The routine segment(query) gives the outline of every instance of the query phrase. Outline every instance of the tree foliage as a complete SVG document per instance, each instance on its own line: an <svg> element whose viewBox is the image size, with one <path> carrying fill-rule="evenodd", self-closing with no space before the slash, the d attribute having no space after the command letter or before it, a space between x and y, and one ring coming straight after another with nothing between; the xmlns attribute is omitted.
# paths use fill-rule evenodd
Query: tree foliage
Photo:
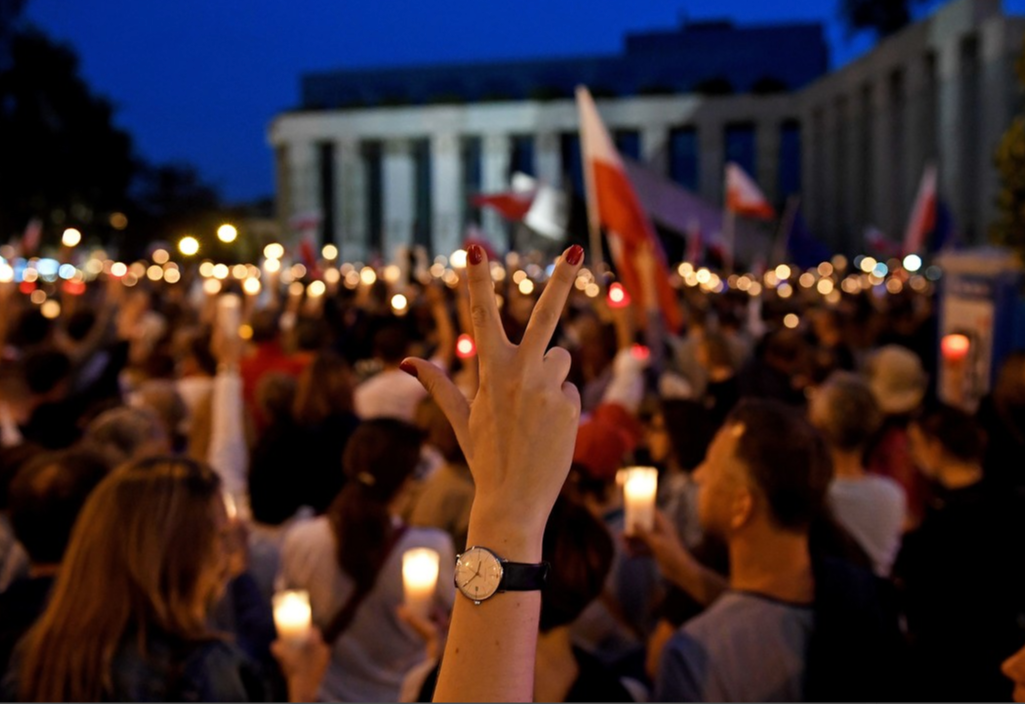
<svg viewBox="0 0 1025 704"><path fill-rule="evenodd" d="M995 154L995 164L1000 178L1001 186L997 198L998 214L990 229L991 240L996 244L1005 246L1017 252L1019 257L1025 262L1025 113L1019 113L1001 139ZM1025 48L1019 57L1016 66L1019 82L1025 88Z"/></svg>
<svg viewBox="0 0 1025 704"><path fill-rule="evenodd" d="M864 30L874 31L881 38L896 33L912 22L912 8L923 0L841 0L840 9L841 19L852 33Z"/></svg>
<svg viewBox="0 0 1025 704"><path fill-rule="evenodd" d="M71 49L52 41L39 31L6 23L11 61L0 74L0 243L20 234L31 219L38 218L43 222L43 244L56 244L64 227L74 226L129 255L139 253L150 241L201 228L216 220L220 197L189 165L151 165L136 155L131 136L114 123L115 107L106 99L93 93L79 74L78 59ZM127 215L127 227L111 216L117 213Z"/></svg>

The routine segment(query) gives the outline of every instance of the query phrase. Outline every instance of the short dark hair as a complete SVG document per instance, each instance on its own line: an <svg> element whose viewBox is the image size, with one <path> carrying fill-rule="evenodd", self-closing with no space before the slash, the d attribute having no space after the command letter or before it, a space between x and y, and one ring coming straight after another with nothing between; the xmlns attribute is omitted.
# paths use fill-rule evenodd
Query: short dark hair
<svg viewBox="0 0 1025 704"><path fill-rule="evenodd" d="M543 559L553 565L543 590L539 630L544 632L572 623L601 592L612 564L614 545L606 527L581 504L562 494L557 500L547 521L542 548Z"/></svg>
<svg viewBox="0 0 1025 704"><path fill-rule="evenodd" d="M833 474L831 458L822 435L796 410L776 400L748 398L742 400L727 417L726 425L743 424L744 430L737 444L736 455L748 468L750 477L766 500L775 523L782 528L792 530L806 530L813 519L820 515L824 507L827 489Z"/></svg>
<svg viewBox="0 0 1025 704"><path fill-rule="evenodd" d="M868 384L863 377L850 372L833 372L816 392L826 394L828 401L825 405L828 414L816 425L829 444L840 450L852 451L866 446L878 430L882 422L882 414Z"/></svg>
<svg viewBox="0 0 1025 704"><path fill-rule="evenodd" d="M10 485L9 512L14 534L24 547L32 562L39 564L52 564L61 562L73 527L80 511L90 493L110 471L110 466L102 455L86 449L75 448L39 456L19 470Z"/></svg>
<svg viewBox="0 0 1025 704"><path fill-rule="evenodd" d="M926 409L913 421L923 434L941 444L945 451L957 459L968 462L980 462L984 456L987 438L984 429L972 415L953 406L938 403Z"/></svg>
<svg viewBox="0 0 1025 704"><path fill-rule="evenodd" d="M33 394L44 394L53 390L61 382L68 378L71 372L71 362L67 355L57 350L49 349L41 349L28 353L23 362L23 372L27 386Z"/></svg>

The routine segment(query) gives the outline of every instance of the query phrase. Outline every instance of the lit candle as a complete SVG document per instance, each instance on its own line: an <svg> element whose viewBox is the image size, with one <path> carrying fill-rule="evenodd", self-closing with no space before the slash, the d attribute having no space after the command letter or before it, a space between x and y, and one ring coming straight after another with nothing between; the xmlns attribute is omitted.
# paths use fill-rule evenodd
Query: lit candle
<svg viewBox="0 0 1025 704"><path fill-rule="evenodd" d="M967 357L970 347L970 340L966 335L960 334L948 334L943 337L941 341L941 351L944 359L951 361L958 361Z"/></svg>
<svg viewBox="0 0 1025 704"><path fill-rule="evenodd" d="M403 555L403 564L402 568L406 606L423 617L428 617L430 613L430 608L433 602L439 574L439 554L434 550L427 548L414 548L406 551Z"/></svg>
<svg viewBox="0 0 1025 704"><path fill-rule="evenodd" d="M624 493L625 515L625 529L627 536L635 533L637 528L650 532L654 526L654 515L658 476L657 469L649 467L633 467L625 470Z"/></svg>
<svg viewBox="0 0 1025 704"><path fill-rule="evenodd" d="M272 598L274 620L279 638L292 644L300 644L306 640L311 628L311 609L308 592L304 590L288 590L275 593Z"/></svg>

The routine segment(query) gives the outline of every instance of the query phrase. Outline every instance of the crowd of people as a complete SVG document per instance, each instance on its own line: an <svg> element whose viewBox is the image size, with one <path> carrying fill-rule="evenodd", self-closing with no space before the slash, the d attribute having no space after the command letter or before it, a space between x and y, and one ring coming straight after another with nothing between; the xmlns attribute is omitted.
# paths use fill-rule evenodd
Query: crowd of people
<svg viewBox="0 0 1025 704"><path fill-rule="evenodd" d="M846 287L828 299L812 286L757 291L682 285L676 291L684 329L666 329L650 269L625 305L588 292L581 247L571 247L535 286L525 287L474 243L456 271L311 290L268 285L258 298L226 283L212 294L196 270L171 283L101 274L73 294L53 284L47 294L62 303L55 317L15 286L0 284L0 691L6 700L396 701L534 699L541 701L1025 701L1025 350L1005 358L992 391L973 408L939 402L935 290ZM541 594L510 592L478 606L459 593L449 570L472 545L485 545L513 561L550 564ZM621 470L632 465L658 468L657 510L651 526L627 525ZM440 575L426 612L405 604L402 555L417 547L439 554ZM277 634L272 603L281 590L307 591L314 630L298 644Z"/></svg>

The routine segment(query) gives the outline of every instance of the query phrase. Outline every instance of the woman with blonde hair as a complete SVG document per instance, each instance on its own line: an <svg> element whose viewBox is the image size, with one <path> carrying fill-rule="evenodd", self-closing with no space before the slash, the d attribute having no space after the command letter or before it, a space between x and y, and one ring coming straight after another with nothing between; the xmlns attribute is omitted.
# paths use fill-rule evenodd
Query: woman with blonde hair
<svg viewBox="0 0 1025 704"><path fill-rule="evenodd" d="M231 530L218 477L209 466L189 459L156 457L124 465L99 484L82 509L46 611L19 646L5 689L20 701L181 701L229 701L266 700L265 681L239 648L224 635L210 630L209 611L222 592L227 578ZM289 677L290 697L307 698L316 693L306 682L318 680L327 659L314 640L301 656L275 648Z"/></svg>

